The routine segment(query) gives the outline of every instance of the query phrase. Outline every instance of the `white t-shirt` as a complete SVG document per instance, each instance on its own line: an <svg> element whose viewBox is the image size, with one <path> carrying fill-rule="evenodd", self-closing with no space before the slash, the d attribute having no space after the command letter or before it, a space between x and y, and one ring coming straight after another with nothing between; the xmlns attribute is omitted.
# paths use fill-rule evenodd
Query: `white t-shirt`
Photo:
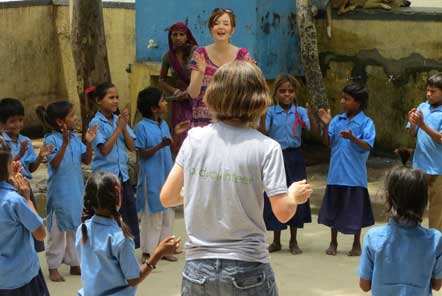
<svg viewBox="0 0 442 296"><path fill-rule="evenodd" d="M264 191L270 196L287 193L286 178L281 148L277 142L254 129L235 127L219 122L200 128L190 130L176 159L176 163L184 169L184 214L186 229L189 239L185 246L186 252L186 260L215 258L268 263L269 259L267 247L265 241L266 230L263 218Z"/></svg>

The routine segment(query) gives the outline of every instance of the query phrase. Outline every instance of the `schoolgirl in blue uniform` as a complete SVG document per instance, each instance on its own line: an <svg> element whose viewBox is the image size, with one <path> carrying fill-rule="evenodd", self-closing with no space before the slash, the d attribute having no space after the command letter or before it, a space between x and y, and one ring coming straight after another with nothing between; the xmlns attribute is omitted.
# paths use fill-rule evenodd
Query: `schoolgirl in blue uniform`
<svg viewBox="0 0 442 296"><path fill-rule="evenodd" d="M267 135L278 142L281 146L284 160L284 164L288 186L294 182L306 179L306 166L303 153L301 149L302 143L302 133L303 129L311 130L317 134L317 128L310 111L307 109L298 105L296 101L296 91L299 84L295 78L288 74L281 74L276 79L274 85L273 98L276 104L268 109L265 118L265 130ZM304 204L298 206L295 216L286 223L279 222L273 213L270 202L265 195L264 219L268 230L274 231L274 239L269 247L269 251L273 252L281 250L281 244L280 240L281 230L286 229L289 225L291 234L289 248L293 255L302 253L297 241L297 228L303 228L304 223L311 223L311 213L309 201Z"/></svg>
<svg viewBox="0 0 442 296"><path fill-rule="evenodd" d="M97 125L99 129L98 135L94 141L93 148L95 153L92 162L92 172L108 172L112 173L120 178L122 185L122 204L120 211L124 221L128 226L134 238L136 248L140 247L140 238L136 204L132 186L129 179L128 168L128 157L126 149L130 151L135 151L135 142L136 136L128 124L129 120L129 113L127 109L123 110L119 116L115 114L119 109L119 96L116 87L110 83L103 83L95 87L93 94L98 106L98 111L89 124L89 127Z"/></svg>
<svg viewBox="0 0 442 296"><path fill-rule="evenodd" d="M14 172L13 166L12 155L9 147L4 140L0 137L0 251L0 296L48 296L49 294L43 275L40 269L39 258L35 250L33 238L43 242L46 234L42 219L38 214L30 198L30 189L28 183L21 174Z"/></svg>
<svg viewBox="0 0 442 296"><path fill-rule="evenodd" d="M92 157L92 142L96 136L98 128L94 126L85 133L86 146L72 130L77 126L77 119L72 104L67 101L58 101L48 105L46 109L40 105L37 113L41 118L52 130L49 134L45 135L44 144L54 147L48 157L48 182L47 205L47 225L49 233L48 245L46 255L51 281L65 281L58 271L62 263L69 265L71 274L80 275L80 268L78 259L75 249L75 232L81 222L82 206L82 201L84 186L81 163L90 164Z"/></svg>
<svg viewBox="0 0 442 296"><path fill-rule="evenodd" d="M84 198L84 214L82 220L82 225L78 228L76 246L81 262L83 287L77 294L81 296L111 295L128 296L136 295L136 286L155 268L158 261L164 256L175 254L180 244L180 240L170 236L160 243L149 259L139 265L135 255L135 246L133 238L128 228L122 219L119 210L121 203L121 184L119 178L110 173L97 172L93 174L87 181Z"/></svg>
<svg viewBox="0 0 442 296"><path fill-rule="evenodd" d="M319 109L319 115L324 125L323 142L331 147L331 158L326 191L321 206L318 218L318 223L331 227L331 243L325 254L332 255L337 255L337 232L355 235L352 249L347 255L352 256L359 256L361 252L360 235L361 229L374 224L372 208L367 188L368 184L366 163L375 141L375 127L373 121L364 114L368 101L368 90L363 86L356 83L352 83L344 87L341 102L342 109L345 113L336 116L332 119L330 110Z"/></svg>

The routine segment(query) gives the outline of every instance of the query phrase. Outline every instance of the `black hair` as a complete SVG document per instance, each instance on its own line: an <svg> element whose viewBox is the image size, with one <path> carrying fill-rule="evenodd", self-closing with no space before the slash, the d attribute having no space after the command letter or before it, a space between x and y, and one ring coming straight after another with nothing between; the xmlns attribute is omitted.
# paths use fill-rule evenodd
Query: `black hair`
<svg viewBox="0 0 442 296"><path fill-rule="evenodd" d="M0 100L0 122L5 123L6 123L9 118L15 116L24 116L24 107L21 102L17 99L11 98L4 98Z"/></svg>
<svg viewBox="0 0 442 296"><path fill-rule="evenodd" d="M92 93L92 95L96 101L99 101L103 99L106 95L108 90L111 88L115 87L115 85L110 82L105 82L97 85Z"/></svg>
<svg viewBox="0 0 442 296"><path fill-rule="evenodd" d="M143 115L141 116L148 118L152 118L153 116L152 107L156 107L158 106L160 101L163 94L161 90L155 87L148 87L139 92L137 102L137 107L138 111Z"/></svg>
<svg viewBox="0 0 442 296"><path fill-rule="evenodd" d="M350 96L357 102L360 104L360 109L365 111L368 106L368 102L369 94L368 89L362 84L353 82L343 87L342 92Z"/></svg>
<svg viewBox="0 0 442 296"><path fill-rule="evenodd" d="M386 195L386 201L387 211L392 218L399 221L418 223L422 222L422 218L428 202L428 187L426 177L421 171L402 167L398 167L391 170L388 174L385 181Z"/></svg>
<svg viewBox="0 0 442 296"><path fill-rule="evenodd" d="M441 91L442 89L442 73L439 72L439 73L434 74L427 79L427 86L439 88Z"/></svg>
<svg viewBox="0 0 442 296"><path fill-rule="evenodd" d="M66 101L57 101L50 104L45 108L44 106L38 106L36 110L36 114L45 126L51 129L59 130L60 128L57 123L57 120L61 120L65 119L67 115L72 111L73 106L70 102Z"/></svg>
<svg viewBox="0 0 442 296"><path fill-rule="evenodd" d="M87 228L85 224L85 221L91 218L95 213L95 209L105 209L109 210L113 217L121 228L125 237L133 237L130 232L128 226L123 221L117 207L120 197L120 192L121 184L117 176L111 173L98 172L91 175L86 182L84 198L84 206L82 218L82 240L84 244L88 238Z"/></svg>
<svg viewBox="0 0 442 296"><path fill-rule="evenodd" d="M10 147L4 139L0 137L0 181L4 181L8 180L9 176L9 172L8 167L9 164L12 160L12 156Z"/></svg>

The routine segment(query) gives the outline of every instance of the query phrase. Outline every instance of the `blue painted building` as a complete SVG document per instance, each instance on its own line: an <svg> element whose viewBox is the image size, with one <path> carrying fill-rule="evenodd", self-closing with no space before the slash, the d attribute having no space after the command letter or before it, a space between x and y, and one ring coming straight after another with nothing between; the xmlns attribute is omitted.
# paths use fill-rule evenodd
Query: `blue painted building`
<svg viewBox="0 0 442 296"><path fill-rule="evenodd" d="M216 7L231 8L237 17L237 26L236 31L232 39L232 43L240 47L244 47L248 49L261 68L267 79L274 79L280 72L287 72L297 75L303 75L303 69L300 56L299 40L296 25L296 13L295 0L195 0L189 1L167 0L160 1L154 0L136 0L136 53L138 62L153 61L160 61L163 54L168 50L167 37L167 28L172 24L179 21L187 23L200 45L205 45L213 43L207 25L211 11ZM326 0L313 0L315 4L321 3L323 7ZM153 40L157 47L148 47L149 40Z"/></svg>

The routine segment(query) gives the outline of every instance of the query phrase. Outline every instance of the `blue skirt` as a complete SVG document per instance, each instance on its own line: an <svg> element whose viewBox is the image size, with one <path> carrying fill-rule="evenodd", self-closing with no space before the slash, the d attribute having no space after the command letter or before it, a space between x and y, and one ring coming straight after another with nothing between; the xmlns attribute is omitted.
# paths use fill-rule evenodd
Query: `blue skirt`
<svg viewBox="0 0 442 296"><path fill-rule="evenodd" d="M50 295L43 275L41 271L39 269L39 273L27 284L19 288L13 289L8 290L0 289L0 296L48 296Z"/></svg>
<svg viewBox="0 0 442 296"><path fill-rule="evenodd" d="M126 225L128 226L131 233L134 236L135 248L140 248L140 235L136 205L136 201L133 190L132 186L129 181L125 181L127 182L122 182L122 186L121 193L122 196L121 207L119 211Z"/></svg>
<svg viewBox="0 0 442 296"><path fill-rule="evenodd" d="M268 196L264 193L264 220L268 231L278 231L286 229L289 226L300 228L304 228L304 223L308 223L312 222L311 215L311 211L309 202L301 205L298 205L296 213L293 218L286 223L281 223L275 216L272 211L270 202ZM290 148L282 150L287 182L287 186L289 186L294 182L306 179L306 166L304 156L300 148Z"/></svg>
<svg viewBox="0 0 442 296"><path fill-rule="evenodd" d="M318 223L328 226L344 234L358 234L362 228L374 225L374 218L368 191L367 188L359 187L336 185L327 185L325 193L318 216Z"/></svg>

